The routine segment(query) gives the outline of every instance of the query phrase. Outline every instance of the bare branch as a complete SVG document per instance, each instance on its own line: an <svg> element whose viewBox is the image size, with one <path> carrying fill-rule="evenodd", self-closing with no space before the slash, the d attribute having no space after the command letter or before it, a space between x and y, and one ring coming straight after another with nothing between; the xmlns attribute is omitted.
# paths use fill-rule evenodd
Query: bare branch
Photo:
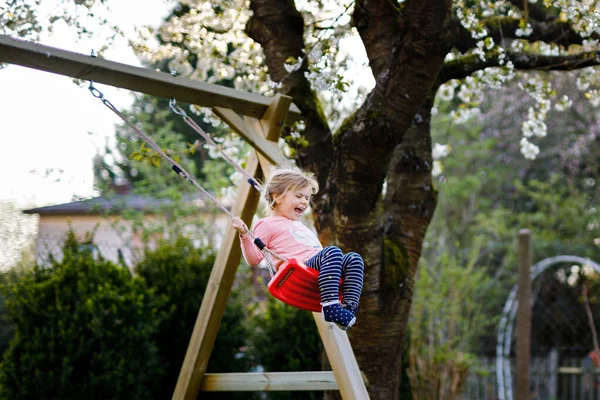
<svg viewBox="0 0 600 400"><path fill-rule="evenodd" d="M287 86L299 84L306 70L305 66L293 74L288 74L284 67L286 60L291 57L299 58L303 57L304 41L303 37L304 31L304 20L292 1L282 0L277 1L253 0L250 4L253 14L246 26L246 32L249 36L262 45L266 55L266 60L271 78L278 83L285 79L284 91L290 90Z"/></svg>
<svg viewBox="0 0 600 400"><path fill-rule="evenodd" d="M353 17L353 24L358 31L365 46L371 69L376 77L388 68L389 61L395 41L398 37L400 31L399 10L393 3L388 0L374 0L376 1L357 0Z"/></svg>
<svg viewBox="0 0 600 400"><path fill-rule="evenodd" d="M530 19L528 22L531 26L532 30L531 34L526 37L520 37L516 35L519 26L520 20L515 18L504 17L491 19L486 21L486 26L491 37L498 43L507 38L514 39L525 39L531 42L541 41L555 44L565 46L576 44L582 44L583 38L576 32L572 28L570 24L558 21L548 22L542 22Z"/></svg>

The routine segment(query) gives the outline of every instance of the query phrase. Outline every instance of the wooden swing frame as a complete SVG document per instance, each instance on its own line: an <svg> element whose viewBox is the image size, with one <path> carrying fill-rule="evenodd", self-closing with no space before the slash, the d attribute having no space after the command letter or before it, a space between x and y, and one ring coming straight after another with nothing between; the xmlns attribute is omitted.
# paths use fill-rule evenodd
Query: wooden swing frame
<svg viewBox="0 0 600 400"><path fill-rule="evenodd" d="M280 95L270 98L216 85L208 84L148 69L131 66L0 35L0 62L9 63L84 80L89 80L146 94L208 107L255 149L246 166L246 171L252 176L259 178L266 176L273 167L290 164L276 146L284 123L300 119L300 111L289 96ZM172 399L196 399L200 391L252 391L339 390L342 398L364 400L369 398L364 378L360 371L346 333L332 324L325 322L320 313L312 313L333 371L262 373L239 373L209 374L205 373L208 362L241 257L238 233L229 225L215 261L173 394ZM259 194L243 181L239 187L232 213L250 225L258 206Z"/></svg>

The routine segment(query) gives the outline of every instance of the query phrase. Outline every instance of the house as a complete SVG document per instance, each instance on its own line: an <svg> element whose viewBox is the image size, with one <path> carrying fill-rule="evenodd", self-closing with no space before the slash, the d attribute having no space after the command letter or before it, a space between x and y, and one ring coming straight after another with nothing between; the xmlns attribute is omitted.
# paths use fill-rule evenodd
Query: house
<svg viewBox="0 0 600 400"><path fill-rule="evenodd" d="M130 267L138 260L144 247L141 234L133 229L132 219L123 217L125 213L138 212L145 224L160 222L168 223L169 214L156 212L160 208L173 203L169 200L131 194L129 187L115 187L114 194L96 197L91 199L24 210L24 214L39 214L38 233L35 246L36 259L38 263L46 263L51 256L60 259L62 255L62 246L67 233L71 228L80 239L84 239L87 234L93 232L94 251L98 252L106 259L115 262L121 261ZM226 214L213 212L202 199L196 198L186 203L197 206L202 214L201 218L210 229L211 234L210 243L198 243L219 246L229 220ZM156 234L148 243L151 248L158 238Z"/></svg>

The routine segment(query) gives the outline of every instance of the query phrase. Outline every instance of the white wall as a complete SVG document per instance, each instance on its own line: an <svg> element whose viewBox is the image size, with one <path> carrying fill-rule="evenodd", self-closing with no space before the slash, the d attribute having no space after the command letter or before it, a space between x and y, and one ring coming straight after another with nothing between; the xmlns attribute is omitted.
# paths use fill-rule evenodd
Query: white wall
<svg viewBox="0 0 600 400"><path fill-rule="evenodd" d="M89 232L93 232L93 241L101 255L106 259L117 263L120 253L127 266L131 267L142 256L143 245L140 235L132 233L131 222L124 220L117 216L107 217L96 215L76 215L72 216L56 215L42 215L39 220L39 228L36 243L36 258L38 262L43 263L47 261L51 255L60 260L62 256L62 246L70 227L74 232L79 240L83 240ZM226 215L207 215L207 223L211 228L212 236L209 243L205 242L197 245L210 245L217 249L220 245L225 231L228 227L230 222ZM147 216L147 221L151 221L155 217Z"/></svg>

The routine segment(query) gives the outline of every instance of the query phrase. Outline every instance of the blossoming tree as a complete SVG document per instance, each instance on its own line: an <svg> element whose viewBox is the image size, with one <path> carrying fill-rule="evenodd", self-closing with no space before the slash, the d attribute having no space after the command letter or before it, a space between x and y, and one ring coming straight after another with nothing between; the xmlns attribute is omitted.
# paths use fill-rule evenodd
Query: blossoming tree
<svg viewBox="0 0 600 400"><path fill-rule="evenodd" d="M555 92L544 76L552 71L581 70L574 79L592 102L600 102L595 66L598 62L598 2L561 0L466 1L421 0L417 1L359 0L348 2L269 0L229 0L218 4L201 1L182 1L182 8L156 32L146 31L147 39L158 33L164 44L155 48L143 41L137 49L154 61L169 59L172 70L205 81L235 76L237 88L266 92L275 90L291 96L304 114L304 122L289 132L285 139L299 165L317 174L322 189L313 202L315 223L322 241L360 252L366 260L365 285L358 322L350 334L359 364L369 379L372 399L399 398L404 335L413 292L413 280L425 233L436 206L434 179L440 158L449 150L442 145L431 143L429 125L436 96L457 103L453 115L459 124L477 112L485 89L500 88L509 79L520 79L523 93L536 100L521 122L521 150L525 158L535 158L539 150L536 139L552 132L543 121L552 104L559 110L569 107L571 100ZM366 53L369 67L363 74L354 72L361 55Z"/></svg>
<svg viewBox="0 0 600 400"><path fill-rule="evenodd" d="M285 134L285 142L298 165L315 173L322 188L312 203L316 228L323 243L334 243L362 254L366 263L365 283L357 325L349 332L360 367L369 378L371 399L399 399L404 337L413 291L414 278L426 230L436 207L435 175L440 171L440 159L449 149L431 141L429 123L435 108L436 96L456 103L453 115L458 124L467 121L477 110L487 89L500 89L507 80L519 80L523 93L535 100L521 122L521 150L524 157L534 159L540 151L535 140L553 131L543 122L550 106L562 111L571 105L569 98L557 93L544 77L556 71L573 74L574 82L593 104L600 103L598 66L599 2L592 0L357 0L353 1L305 0L225 0L219 1L181 0L173 15L156 31L144 29L134 48L153 62L168 60L171 69L183 75L209 82L232 77L237 88L268 94L276 91L292 96L305 118ZM368 68L360 69L361 56L368 60ZM90 7L95 1L77 2Z"/></svg>

